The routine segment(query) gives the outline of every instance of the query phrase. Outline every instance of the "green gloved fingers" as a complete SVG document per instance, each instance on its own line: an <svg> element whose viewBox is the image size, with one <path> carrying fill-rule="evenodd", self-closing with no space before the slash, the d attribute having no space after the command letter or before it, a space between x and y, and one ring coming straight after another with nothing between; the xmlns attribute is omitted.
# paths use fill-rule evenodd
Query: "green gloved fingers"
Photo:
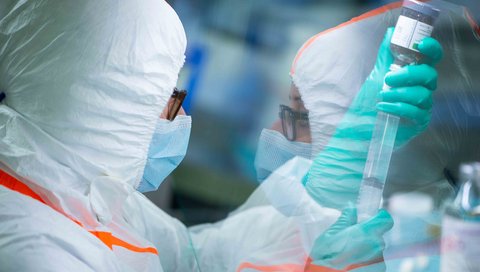
<svg viewBox="0 0 480 272"><path fill-rule="evenodd" d="M329 229L323 234L327 236L331 236L335 235L347 227L355 224L357 220L356 209L352 207L350 207L343 210L342 209L342 213L335 223L329 227Z"/></svg>
<svg viewBox="0 0 480 272"><path fill-rule="evenodd" d="M381 91L378 96L382 102L378 103L376 107L379 110L408 119L419 126L415 128L408 126L404 129L400 127L399 134L402 134L402 130L409 129L419 132L425 129L430 121L431 111L433 104L432 93L437 87L437 82L438 76L437 72L432 66L440 61L443 55L443 49L439 42L433 38L429 37L422 40L419 45L419 50L425 57L425 64L413 65L406 66L396 71L388 73L385 78L385 83L392 89ZM406 139L409 137L400 137Z"/></svg>
<svg viewBox="0 0 480 272"><path fill-rule="evenodd" d="M393 227L393 219L389 213L385 210L381 209L375 216L368 220L360 224L359 225L362 230L366 233L370 234L371 235L382 235Z"/></svg>
<svg viewBox="0 0 480 272"><path fill-rule="evenodd" d="M421 64L419 65L410 65L403 67L396 71L388 73L385 78L385 82L389 87L393 88L397 87L416 86L423 86L431 90L435 90L437 86L437 82L438 74L434 68L426 64Z"/></svg>
<svg viewBox="0 0 480 272"><path fill-rule="evenodd" d="M432 107L433 103L432 94L430 90L422 86L415 86L413 87L401 87L388 90L384 90L379 93L378 98L383 102L379 102L376 106L377 110L378 110L404 118L410 121L417 126L416 130L421 131L427 127L430 120ZM406 129L402 127L401 132Z"/></svg>
<svg viewBox="0 0 480 272"><path fill-rule="evenodd" d="M398 102L394 103L387 103L381 102L376 105L378 110L410 120L416 125L421 127L416 130L420 131L426 128L430 120L430 111L422 109L411 104Z"/></svg>
<svg viewBox="0 0 480 272"><path fill-rule="evenodd" d="M396 71L390 72L385 76L385 83L391 88L386 90L382 90L377 97L380 101L376 106L377 110L404 118L399 128L396 144L400 145L404 144L427 128L431 118L431 113L433 105L433 92L437 87L438 74L433 65L442 59L443 54L443 50L440 44L434 39L429 37L424 39L419 45L419 50L425 57L425 64L408 65Z"/></svg>
<svg viewBox="0 0 480 272"><path fill-rule="evenodd" d="M410 104L415 106L421 109L428 110L432 108L433 102L432 96L430 90L422 86L417 86L413 88L411 87L403 87L395 88L387 90L383 90L378 94L377 98L381 101L383 101L379 103L397 103L397 102Z"/></svg>
<svg viewBox="0 0 480 272"><path fill-rule="evenodd" d="M386 210L380 210L378 214L367 221L357 224L356 225L357 215L355 208L345 208L336 222L320 236L316 240L310 255L315 265L337 269L344 269L353 265L359 265L373 263L382 260L385 243L383 237L384 233L391 229L393 225L393 220Z"/></svg>
<svg viewBox="0 0 480 272"><path fill-rule="evenodd" d="M418 45L418 49L425 57L423 61L425 63L429 64L433 66L439 62L443 57L443 49L441 45L436 39L429 37L427 37L422 40Z"/></svg>

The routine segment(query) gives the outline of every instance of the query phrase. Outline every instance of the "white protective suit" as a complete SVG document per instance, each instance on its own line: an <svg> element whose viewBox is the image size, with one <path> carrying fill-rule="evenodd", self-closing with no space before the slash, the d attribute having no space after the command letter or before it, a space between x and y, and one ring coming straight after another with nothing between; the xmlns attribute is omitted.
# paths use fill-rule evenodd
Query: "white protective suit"
<svg viewBox="0 0 480 272"><path fill-rule="evenodd" d="M1 89L7 95L0 108L0 167L33 190L47 205L1 186L0 262L2 271L115 271L144 270L161 271L163 266L175 267L180 258L187 267L193 267L193 259L183 256L188 253L189 238L183 225L160 212L142 195L134 190L143 174L149 144L158 118L177 81L178 73L183 64L186 39L180 20L166 2L149 0L138 3L130 1L2 1L0 28ZM88 231L116 237L134 246L148 251L155 247L159 254L135 252L120 246L113 246L113 251ZM141 223L146 216L166 218L163 229L156 232ZM166 257L161 265L159 257ZM168 252L169 257L159 253Z"/></svg>
<svg viewBox="0 0 480 272"><path fill-rule="evenodd" d="M176 83L179 70L183 65L186 40L183 28L176 14L166 2L155 0L129 1L103 0L3 0L0 4L0 89L6 96L0 105L0 271L249 271L262 265L285 271L302 271L307 261L309 249L302 241L302 229L295 220L289 220L260 197L226 220L214 226L204 226L189 230L180 222L160 210L136 189L143 174L148 150L156 123ZM315 233L319 233L335 220L339 212L327 210L322 212L323 224L316 224ZM294 175L286 183L299 180L309 168L293 173L287 168L287 175ZM296 182L300 194L306 195L302 187Z"/></svg>

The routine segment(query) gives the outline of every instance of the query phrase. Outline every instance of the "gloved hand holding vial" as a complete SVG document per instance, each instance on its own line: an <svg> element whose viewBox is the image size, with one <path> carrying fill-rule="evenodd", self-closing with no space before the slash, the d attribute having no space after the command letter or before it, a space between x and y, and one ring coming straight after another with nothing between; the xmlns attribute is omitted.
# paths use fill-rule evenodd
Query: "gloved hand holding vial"
<svg viewBox="0 0 480 272"><path fill-rule="evenodd" d="M418 88L410 88L409 91L427 92L436 88L436 72L431 66L441 58L442 52L440 45L430 37L434 22L439 15L441 11L425 3L412 0L405 0L390 43L390 51L394 59L393 63L389 67L390 72L386 74L383 90L379 95L384 101L388 101L389 97L395 96L395 92L389 92L390 88L397 88L397 92L408 91L402 86L418 86ZM381 102L377 105L378 113L368 153L357 203L358 211L358 221L361 222L373 216L379 209L391 157L396 140L400 116L390 114L395 107L407 107L401 112L412 114L419 109L410 108L408 104L386 104ZM431 105L432 101L428 100L421 103ZM425 125L429 123L426 119Z"/></svg>

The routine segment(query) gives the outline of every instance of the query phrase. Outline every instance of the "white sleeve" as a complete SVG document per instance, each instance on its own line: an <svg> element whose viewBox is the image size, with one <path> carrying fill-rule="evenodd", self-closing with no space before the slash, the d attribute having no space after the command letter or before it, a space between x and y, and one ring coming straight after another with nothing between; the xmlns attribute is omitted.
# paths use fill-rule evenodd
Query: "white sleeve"
<svg viewBox="0 0 480 272"><path fill-rule="evenodd" d="M0 271L112 271L125 271L118 264L111 250L88 232L51 208L29 197L0 186Z"/></svg>

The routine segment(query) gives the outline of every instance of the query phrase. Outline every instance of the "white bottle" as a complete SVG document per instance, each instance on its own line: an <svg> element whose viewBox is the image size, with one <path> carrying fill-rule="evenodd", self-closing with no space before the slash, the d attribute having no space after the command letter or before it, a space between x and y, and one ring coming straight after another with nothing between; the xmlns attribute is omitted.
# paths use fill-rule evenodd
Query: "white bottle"
<svg viewBox="0 0 480 272"><path fill-rule="evenodd" d="M424 242L430 241L436 238L432 229L433 227L429 219L432 217L434 206L433 199L428 195L418 192L411 192L407 193L397 193L391 196L389 200L388 208L394 220L394 225L389 234L391 246L396 246L415 245Z"/></svg>
<svg viewBox="0 0 480 272"><path fill-rule="evenodd" d="M462 165L460 170L463 183L454 201L446 207L443 219L442 226L441 261L441 271L480 271L480 163L476 163L466 164Z"/></svg>
<svg viewBox="0 0 480 272"><path fill-rule="evenodd" d="M387 271L409 272L432 271L438 271L438 265L430 256L427 245L439 238L440 223L436 219L438 213L434 211L434 201L429 195L418 192L410 192L406 193L396 193L389 198L388 208L394 221L394 225L390 232L387 233L385 237L387 248L393 252L396 250L407 250L409 253L398 261L389 263Z"/></svg>

